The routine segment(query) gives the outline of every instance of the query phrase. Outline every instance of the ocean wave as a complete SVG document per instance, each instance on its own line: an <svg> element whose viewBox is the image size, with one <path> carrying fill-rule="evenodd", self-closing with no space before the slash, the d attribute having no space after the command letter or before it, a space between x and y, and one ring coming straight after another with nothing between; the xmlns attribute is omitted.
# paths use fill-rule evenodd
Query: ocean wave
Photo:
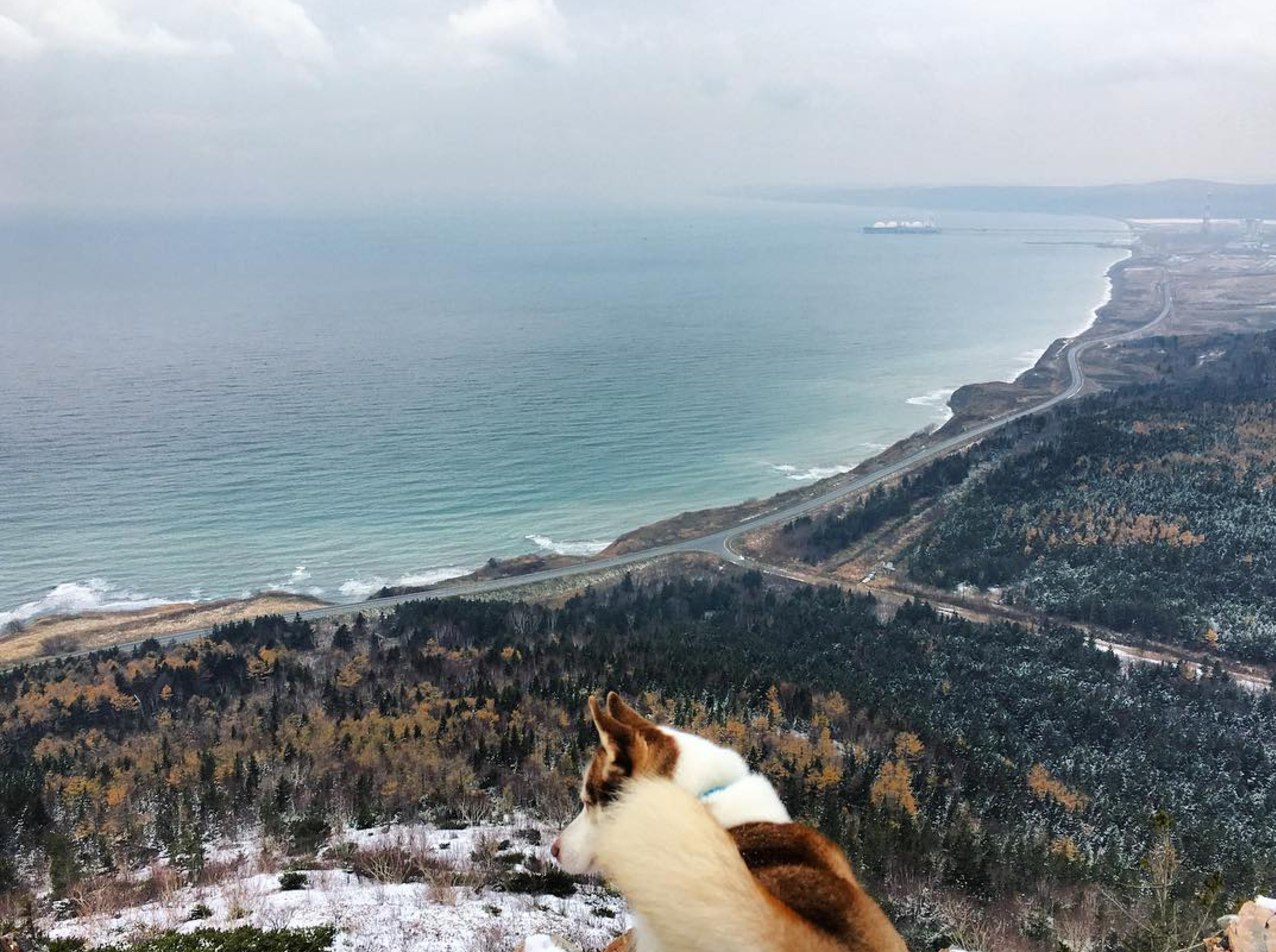
<svg viewBox="0 0 1276 952"><path fill-rule="evenodd" d="M460 566L445 567L404 574L393 580L378 576L367 578L346 580L338 588L339 594L352 599L365 599L385 587L412 587L432 585L468 574L474 569Z"/></svg>
<svg viewBox="0 0 1276 952"><path fill-rule="evenodd" d="M155 607L174 603L169 599L158 598L124 589L100 578L92 578L84 581L60 583L41 598L20 605L10 611L0 612L0 626L26 621L49 614L78 614L90 612L106 612L129 611Z"/></svg>
<svg viewBox="0 0 1276 952"><path fill-rule="evenodd" d="M324 588L315 585L307 586L302 584L311 578L311 572L303 565L298 565L286 579L270 581L260 591L280 591L295 594L306 594L318 597L324 593ZM248 598L256 593L246 592L241 597Z"/></svg>
<svg viewBox="0 0 1276 952"><path fill-rule="evenodd" d="M817 480L827 478L850 471L851 467L845 466L812 467L805 469L788 464L772 464L771 468L777 472L782 473L786 478L798 481Z"/></svg>
<svg viewBox="0 0 1276 952"><path fill-rule="evenodd" d="M947 421L953 414L947 402L955 391L952 387L933 390L928 393L907 398L905 402L910 405L926 407L936 410L940 421Z"/></svg>
<svg viewBox="0 0 1276 952"><path fill-rule="evenodd" d="M541 549L546 550L558 555L571 556L590 556L601 553L611 542L603 540L580 540L559 542L543 535L533 534L525 536L526 540L532 542Z"/></svg>
<svg viewBox="0 0 1276 952"><path fill-rule="evenodd" d="M951 388L935 389L923 395L908 397L905 402L911 405L931 407L945 407L949 398L955 391Z"/></svg>
<svg viewBox="0 0 1276 952"><path fill-rule="evenodd" d="M1013 382L1022 374L1036 366L1037 363L1046 352L1046 348L1037 348L1039 349L1028 350L1018 355L1016 359L1018 363L1015 369L1011 371L1008 377L1006 378L1007 382Z"/></svg>

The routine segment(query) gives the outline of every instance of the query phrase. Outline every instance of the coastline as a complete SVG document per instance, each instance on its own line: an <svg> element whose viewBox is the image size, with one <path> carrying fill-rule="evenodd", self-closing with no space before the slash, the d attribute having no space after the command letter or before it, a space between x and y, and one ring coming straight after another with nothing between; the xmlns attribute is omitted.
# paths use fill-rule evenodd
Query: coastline
<svg viewBox="0 0 1276 952"><path fill-rule="evenodd" d="M0 664L6 659L5 647L19 639L31 643L27 633L39 629L47 639L50 626L93 618L95 644L102 639L101 630L118 630L118 640L136 640L139 625L145 626L156 611L175 617L207 608L226 621L259 614L265 597L294 598L299 608L336 605L349 606L352 611L369 598L428 592L450 583L507 578L633 552L733 526L742 521L821 495L874 469L908 455L933 436L949 436L1063 387L1059 352L1070 340L1102 330L1110 321L1119 319L1120 309L1112 306L1120 285L1120 273L1131 258L1130 250L1106 269L1107 288L1104 300L1092 310L1083 331L1054 340L1029 367L1016 370L1013 379L959 385L950 391L943 389L906 401L925 406L937 405L942 392L947 416L910 433L844 471L764 497L748 499L721 506L688 510L623 532L598 552L533 552L502 559L491 558L468 573L453 568L439 575L432 571L406 573L398 583L387 582L375 590L359 590L357 599L336 598L330 601L291 591L263 592L244 598L207 601L165 602L161 600L141 608L115 611L107 607L87 612L40 614L21 624L17 633L0 634Z"/></svg>
<svg viewBox="0 0 1276 952"><path fill-rule="evenodd" d="M202 602L177 602L126 611L93 611L74 614L50 614L33 619L16 632L0 637L0 667L24 663L47 656L106 648L125 640L132 641L164 636L195 627L208 627L270 614L289 614L330 604L312 597L275 591L259 593L245 599L224 599Z"/></svg>
<svg viewBox="0 0 1276 952"><path fill-rule="evenodd" d="M553 565L575 564L631 553L724 529L749 519L828 492L868 472L906 456L932 437L949 437L1023 405L1060 392L1066 384L1063 349L1074 340L1101 335L1139 321L1141 314L1127 315L1117 297L1124 291L1123 272L1137 256L1133 248L1122 248L1123 255L1104 270L1105 292L1080 331L1051 341L1031 365L1017 372L1012 379L962 384L947 392L947 418L916 430L839 473L767 496L719 506L688 510L623 532L602 551L591 556L559 557ZM502 560L492 559L483 567L452 582L480 581L537 571L531 565L547 557L533 553ZM439 586L401 586L384 588L375 597L425 593ZM1009 406L1005 401L1005 393L1013 394ZM952 402L961 394L959 410ZM906 401L913 403L924 399L917 396Z"/></svg>

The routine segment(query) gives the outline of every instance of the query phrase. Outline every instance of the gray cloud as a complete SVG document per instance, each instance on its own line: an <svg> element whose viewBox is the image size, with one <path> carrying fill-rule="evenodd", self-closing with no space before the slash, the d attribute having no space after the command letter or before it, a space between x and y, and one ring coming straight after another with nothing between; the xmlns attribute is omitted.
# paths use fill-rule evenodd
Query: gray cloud
<svg viewBox="0 0 1276 952"><path fill-rule="evenodd" d="M462 9L447 16L453 38L487 57L553 64L567 64L574 58L568 38L566 23L553 0L484 0L473 6Z"/></svg>
<svg viewBox="0 0 1276 952"><path fill-rule="evenodd" d="M1196 175L1245 180L1268 178L1276 143L1276 5L1260 1L1082 0L1051 6L1001 0L806 2L795 4L582 0L285 0L0 0L0 207L182 209L396 207L441 196L547 194L664 199L743 184L1080 183Z"/></svg>

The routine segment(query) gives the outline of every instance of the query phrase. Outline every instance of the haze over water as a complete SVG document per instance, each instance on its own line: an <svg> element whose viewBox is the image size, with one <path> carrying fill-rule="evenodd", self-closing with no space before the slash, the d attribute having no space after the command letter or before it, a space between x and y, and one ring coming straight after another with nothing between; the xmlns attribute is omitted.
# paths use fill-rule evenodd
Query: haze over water
<svg viewBox="0 0 1276 952"><path fill-rule="evenodd" d="M620 532L679 511L771 494L849 466L915 429L942 420L945 394L961 383L1014 376L1051 341L1082 329L1106 291L1105 271L1120 251L1027 241L1120 237L1111 221L1033 216L948 215L943 236L863 236L859 227L892 210L712 202L690 209L457 208L390 220L5 223L0 234L0 623L44 610L227 596L278 586L340 600L362 597L384 582L425 580L525 550L593 552Z"/></svg>

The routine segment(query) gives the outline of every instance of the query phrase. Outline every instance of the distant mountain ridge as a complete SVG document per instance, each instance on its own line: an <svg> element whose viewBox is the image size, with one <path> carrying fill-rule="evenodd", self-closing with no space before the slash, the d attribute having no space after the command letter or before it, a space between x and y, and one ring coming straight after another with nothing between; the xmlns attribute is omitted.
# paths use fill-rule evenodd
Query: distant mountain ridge
<svg viewBox="0 0 1276 952"><path fill-rule="evenodd" d="M1139 184L1118 184L1098 186L969 186L854 188L803 186L749 187L732 192L736 196L788 201L942 210L1073 214L1120 218L1200 218L1208 201L1215 218L1276 218L1276 184L1239 184L1190 179L1178 179Z"/></svg>

